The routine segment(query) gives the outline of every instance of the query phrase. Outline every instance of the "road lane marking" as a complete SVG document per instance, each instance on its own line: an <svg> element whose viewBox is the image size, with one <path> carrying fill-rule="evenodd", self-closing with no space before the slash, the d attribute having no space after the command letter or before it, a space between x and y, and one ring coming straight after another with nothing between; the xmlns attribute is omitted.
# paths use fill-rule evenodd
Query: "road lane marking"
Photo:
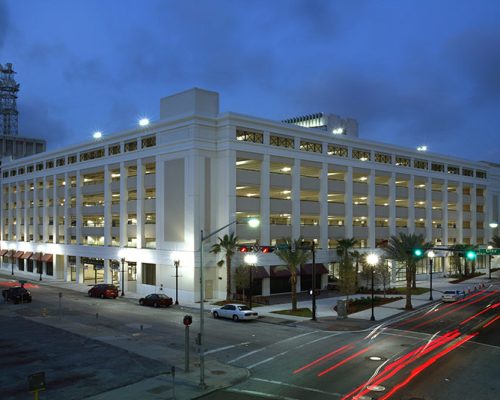
<svg viewBox="0 0 500 400"><path fill-rule="evenodd" d="M237 361L244 358L252 355L259 352L265 350L263 349L267 349L265 347L257 350L255 350L250 352L242 355L232 360L228 361L229 364Z"/></svg>
<svg viewBox="0 0 500 400"><path fill-rule="evenodd" d="M299 400L299 399L271 394L260 392L249 390L240 389L234 388L227 388L229 389L225 389L225 391L232 392L247 394L262 397L280 400Z"/></svg>
<svg viewBox="0 0 500 400"><path fill-rule="evenodd" d="M258 378L251 377L250 380L260 381L263 382L290 387L308 391L311 391L323 394L328 395L339 397L343 396L342 394L333 392L329 392L313 388L301 386L296 385L283 382Z"/></svg>
<svg viewBox="0 0 500 400"><path fill-rule="evenodd" d="M290 350L288 350L281 353L275 355L266 359L256 363L246 367L249 369L251 369L262 364L269 362L280 356L287 354Z"/></svg>
<svg viewBox="0 0 500 400"><path fill-rule="evenodd" d="M243 346L248 344L251 342L244 342L240 343L218 348L207 351L205 351L204 355L216 353L222 351L240 346Z"/></svg>
<svg viewBox="0 0 500 400"><path fill-rule="evenodd" d="M277 345L285 342L309 335L315 333L319 333L323 331L312 331L300 335L294 336L272 344L270 346L266 346L260 349L249 352L227 362L230 364L252 355L256 353L264 350L269 348L271 346ZM330 335L333 336L337 334L338 333Z"/></svg>

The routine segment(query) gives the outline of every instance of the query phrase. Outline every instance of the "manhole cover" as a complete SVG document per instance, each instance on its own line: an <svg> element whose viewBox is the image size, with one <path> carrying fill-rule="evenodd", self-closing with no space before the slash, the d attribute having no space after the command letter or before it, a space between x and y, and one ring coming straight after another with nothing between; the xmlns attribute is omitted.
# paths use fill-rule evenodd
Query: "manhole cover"
<svg viewBox="0 0 500 400"><path fill-rule="evenodd" d="M379 356L370 356L365 358L367 359L365 360L374 361L385 361L386 359L385 357Z"/></svg>
<svg viewBox="0 0 500 400"><path fill-rule="evenodd" d="M211 374L216 375L222 375L226 373L227 372L219 370L218 370L211 371Z"/></svg>

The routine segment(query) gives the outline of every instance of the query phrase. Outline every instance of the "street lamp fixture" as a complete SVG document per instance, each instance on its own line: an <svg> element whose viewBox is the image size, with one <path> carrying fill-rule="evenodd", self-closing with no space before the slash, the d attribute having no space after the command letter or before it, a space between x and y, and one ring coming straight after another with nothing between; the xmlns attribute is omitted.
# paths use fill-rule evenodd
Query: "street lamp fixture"
<svg viewBox="0 0 500 400"><path fill-rule="evenodd" d="M490 222L489 224L490 228L494 229L498 227L498 222Z"/></svg>
<svg viewBox="0 0 500 400"><path fill-rule="evenodd" d="M378 255L374 253L369 253L366 258L366 261L371 268L371 315L370 319L371 321L375 321L374 310L374 270L375 266L379 263L379 259L380 260Z"/></svg>
<svg viewBox="0 0 500 400"><path fill-rule="evenodd" d="M427 256L429 259L429 269L430 287L430 291L429 300L432 301L433 301L433 296L432 291L433 293L432 285L433 267L433 259L435 256L435 254L432 250L428 252Z"/></svg>
<svg viewBox="0 0 500 400"><path fill-rule="evenodd" d="M201 228L200 237L200 272L199 276L200 278L199 282L200 288L200 331L198 337L198 343L200 350L200 381L199 385L202 389L206 388L204 372L205 368L205 355L203 343L204 327L204 280L203 257L203 243L213 236L232 225L238 222L234 220L220 228L204 236L204 232ZM248 220L248 225L253 228L259 227L260 222L258 219L252 218Z"/></svg>

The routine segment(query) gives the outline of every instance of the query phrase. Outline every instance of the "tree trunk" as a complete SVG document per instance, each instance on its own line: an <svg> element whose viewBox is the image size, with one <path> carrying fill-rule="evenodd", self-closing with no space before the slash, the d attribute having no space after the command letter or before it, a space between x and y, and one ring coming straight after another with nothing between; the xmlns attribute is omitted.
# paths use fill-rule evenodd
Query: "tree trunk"
<svg viewBox="0 0 500 400"><path fill-rule="evenodd" d="M413 273L412 272L407 270L406 275L406 302L405 309L407 310L411 310L413 309L411 301L411 286Z"/></svg>
<svg viewBox="0 0 500 400"><path fill-rule="evenodd" d="M416 287L416 265L412 272L412 288L415 289L416 289L417 285Z"/></svg>
<svg viewBox="0 0 500 400"><path fill-rule="evenodd" d="M226 301L231 301L231 259L230 257L226 257L226 264L227 270L226 279L227 277L226 286L227 284L226 293Z"/></svg>
<svg viewBox="0 0 500 400"><path fill-rule="evenodd" d="M296 271L293 271L291 274L290 280L291 286L291 294L292 306L292 310L295 311L297 310L297 297L296 288L297 278Z"/></svg>

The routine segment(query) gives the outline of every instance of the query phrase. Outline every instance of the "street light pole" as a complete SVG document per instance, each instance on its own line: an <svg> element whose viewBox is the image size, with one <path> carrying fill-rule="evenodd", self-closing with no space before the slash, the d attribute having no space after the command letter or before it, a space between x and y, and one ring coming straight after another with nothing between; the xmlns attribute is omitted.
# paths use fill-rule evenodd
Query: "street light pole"
<svg viewBox="0 0 500 400"><path fill-rule="evenodd" d="M315 321L317 320L316 315L316 273L315 252L315 244L314 239L311 243L312 259L312 316L311 320Z"/></svg>
<svg viewBox="0 0 500 400"><path fill-rule="evenodd" d="M39 281L42 281L43 265L43 261L41 261L41 259L38 261L37 262L39 266Z"/></svg>
<svg viewBox="0 0 500 400"><path fill-rule="evenodd" d="M204 237L204 232L201 228L200 237L200 272L199 276L200 276L199 282L200 286L200 331L198 337L198 341L200 357L200 380L199 387L202 389L206 388L205 379L205 355L203 342L204 328L204 279L203 256L203 242L208 239L237 222L238 221L234 220ZM259 225L259 221L254 219L250 219L249 223L251 227L255 227Z"/></svg>
<svg viewBox="0 0 500 400"><path fill-rule="evenodd" d="M121 294L122 298L125 294L124 289L124 267L125 259L123 256L121 259L121 283L122 289Z"/></svg>
<svg viewBox="0 0 500 400"><path fill-rule="evenodd" d="M379 263L379 257L376 253L372 253L367 255L366 260L368 264L371 268L371 315L370 319L371 321L375 321L374 310L374 270L375 266Z"/></svg>
<svg viewBox="0 0 500 400"><path fill-rule="evenodd" d="M372 264L371 269L371 315L370 319L371 321L375 321L374 310L374 267Z"/></svg>
<svg viewBox="0 0 500 400"><path fill-rule="evenodd" d="M12 249L11 252L12 250L11 259L11 266L12 268L11 275L14 275L14 254Z"/></svg>
<svg viewBox="0 0 500 400"><path fill-rule="evenodd" d="M175 268L176 290L175 305L177 305L179 304L178 299L178 270L180 262L180 260L175 260L174 263Z"/></svg>
<svg viewBox="0 0 500 400"><path fill-rule="evenodd" d="M433 292L432 285L433 267L433 259L435 255L433 251L432 250L428 253L429 261L429 266L430 272L429 270L430 286L430 291L429 300L432 301L433 301Z"/></svg>

